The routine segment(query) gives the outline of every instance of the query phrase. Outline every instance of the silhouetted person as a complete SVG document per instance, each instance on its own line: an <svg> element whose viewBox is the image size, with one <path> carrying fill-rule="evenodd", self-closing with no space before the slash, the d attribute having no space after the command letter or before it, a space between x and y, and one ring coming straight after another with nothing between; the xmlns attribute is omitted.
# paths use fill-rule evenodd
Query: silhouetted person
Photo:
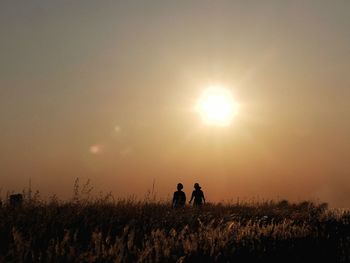
<svg viewBox="0 0 350 263"><path fill-rule="evenodd" d="M202 190L200 190L201 188L198 183L195 183L194 186L195 190L192 193L191 200L189 201L190 205L192 201L194 198L194 202L193 205L196 206L201 206L204 202L205 204L205 198Z"/></svg>
<svg viewBox="0 0 350 263"><path fill-rule="evenodd" d="M174 192L172 205L174 208L183 207L185 205L186 201L186 196L184 192L182 191L183 187L184 186L180 183L179 182L177 186L177 190L178 191Z"/></svg>

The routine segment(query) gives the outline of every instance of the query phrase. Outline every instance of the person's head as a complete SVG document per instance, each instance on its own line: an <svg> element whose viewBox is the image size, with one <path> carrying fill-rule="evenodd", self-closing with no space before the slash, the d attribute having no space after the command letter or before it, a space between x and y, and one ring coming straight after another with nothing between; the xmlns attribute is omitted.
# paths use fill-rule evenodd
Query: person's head
<svg viewBox="0 0 350 263"><path fill-rule="evenodd" d="M177 190L180 191L183 189L183 185L180 183L178 183L177 186Z"/></svg>
<svg viewBox="0 0 350 263"><path fill-rule="evenodd" d="M197 182L196 184L195 182L194 187L196 190L200 190L201 188Z"/></svg>

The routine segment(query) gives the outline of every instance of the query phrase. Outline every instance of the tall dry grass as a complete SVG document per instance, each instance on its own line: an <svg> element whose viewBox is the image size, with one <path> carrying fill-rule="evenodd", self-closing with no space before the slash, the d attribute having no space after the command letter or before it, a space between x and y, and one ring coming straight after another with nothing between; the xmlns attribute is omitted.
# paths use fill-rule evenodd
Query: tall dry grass
<svg viewBox="0 0 350 263"><path fill-rule="evenodd" d="M110 195L95 199L85 198L77 193L70 202L63 202L54 197L47 203L35 198L20 207L11 207L4 204L0 211L0 262L268 262L305 262L321 260L331 262L350 262L350 214L346 211L333 211L328 209L326 204L316 204L309 202L292 204L287 201L254 203L208 204L199 209L188 207L181 209L172 209L169 203L147 199L141 202L134 199L116 200Z"/></svg>

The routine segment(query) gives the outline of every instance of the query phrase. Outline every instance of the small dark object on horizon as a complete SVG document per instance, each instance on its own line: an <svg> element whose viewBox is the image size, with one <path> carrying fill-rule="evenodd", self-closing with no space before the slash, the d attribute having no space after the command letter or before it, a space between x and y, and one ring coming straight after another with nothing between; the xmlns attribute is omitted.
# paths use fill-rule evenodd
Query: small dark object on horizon
<svg viewBox="0 0 350 263"><path fill-rule="evenodd" d="M13 195L10 195L9 199L11 207L12 206L21 206L23 202L23 195L21 194L12 194Z"/></svg>

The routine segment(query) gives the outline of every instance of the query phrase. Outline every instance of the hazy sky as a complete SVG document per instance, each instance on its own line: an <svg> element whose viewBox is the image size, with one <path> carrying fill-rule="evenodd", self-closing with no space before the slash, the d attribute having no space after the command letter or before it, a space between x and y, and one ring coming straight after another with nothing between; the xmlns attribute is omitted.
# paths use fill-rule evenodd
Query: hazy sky
<svg viewBox="0 0 350 263"><path fill-rule="evenodd" d="M55 193L64 198L71 197L74 179L78 177L83 181L90 177L96 193L112 191L116 196L129 196L133 194L143 198L154 182L158 197L165 198L172 195L177 183L182 181L189 196L194 182L199 182L209 201L258 198L318 199L339 207L350 207L350 5L350 1L198 1L118 1L60 0L32 1L1 0L0 5L0 183L3 199L7 190L21 191L31 177L33 187L46 196ZM211 84L220 84L229 88L241 107L230 127L216 127L205 125L193 109L195 102L201 91Z"/></svg>

